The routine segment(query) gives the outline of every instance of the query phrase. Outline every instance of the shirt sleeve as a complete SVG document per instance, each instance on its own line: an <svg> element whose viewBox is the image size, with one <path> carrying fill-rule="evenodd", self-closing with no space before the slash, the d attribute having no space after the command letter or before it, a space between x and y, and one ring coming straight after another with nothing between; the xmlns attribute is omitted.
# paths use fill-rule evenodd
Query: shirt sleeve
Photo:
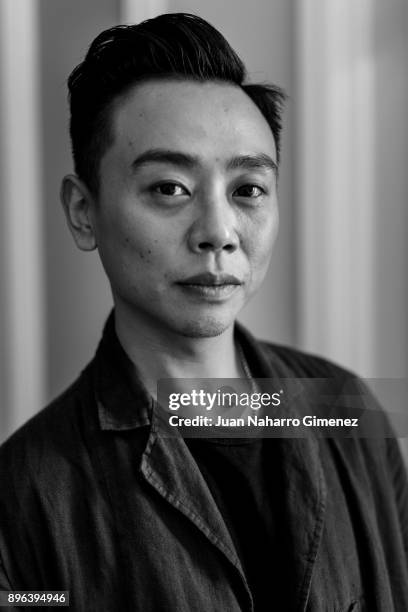
<svg viewBox="0 0 408 612"><path fill-rule="evenodd" d="M9 591L13 590L13 589L7 576L1 557L0 558L0 590L5 590Z"/></svg>
<svg viewBox="0 0 408 612"><path fill-rule="evenodd" d="M395 499L398 510L400 522L400 527L404 545L406 558L408 563L408 485L407 470L399 445L398 440L391 437L388 441L388 453L389 469L392 477Z"/></svg>

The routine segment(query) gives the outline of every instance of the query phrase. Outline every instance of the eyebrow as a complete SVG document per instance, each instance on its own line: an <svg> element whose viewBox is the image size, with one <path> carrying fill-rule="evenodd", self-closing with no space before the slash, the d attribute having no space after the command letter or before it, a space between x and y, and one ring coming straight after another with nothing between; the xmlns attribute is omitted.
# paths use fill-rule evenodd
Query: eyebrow
<svg viewBox="0 0 408 612"><path fill-rule="evenodd" d="M191 169L200 165L200 161L199 157L179 151L163 149L149 149L134 159L132 163L132 167L135 171L147 164L154 163L171 164L183 168ZM243 169L244 170L266 170L273 171L276 175L278 171L277 163L268 155L264 153L236 156L228 160L226 164L227 170Z"/></svg>
<svg viewBox="0 0 408 612"><path fill-rule="evenodd" d="M263 153L258 153L260 154L238 156L233 158L228 161L227 166L228 169L257 169L272 170L276 174L278 171L278 167L276 162L268 155Z"/></svg>

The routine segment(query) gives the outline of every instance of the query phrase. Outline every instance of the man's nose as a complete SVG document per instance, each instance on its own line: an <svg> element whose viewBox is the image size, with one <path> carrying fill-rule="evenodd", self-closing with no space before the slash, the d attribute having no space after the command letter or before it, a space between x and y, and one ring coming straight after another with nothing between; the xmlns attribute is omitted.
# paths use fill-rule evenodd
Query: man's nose
<svg viewBox="0 0 408 612"><path fill-rule="evenodd" d="M198 208L198 213L190 229L188 240L189 246L192 251L196 253L211 252L209 251L219 252L224 251L230 253L234 252L238 248L239 240L236 229L236 217L227 198L219 197L212 197L200 202Z"/></svg>

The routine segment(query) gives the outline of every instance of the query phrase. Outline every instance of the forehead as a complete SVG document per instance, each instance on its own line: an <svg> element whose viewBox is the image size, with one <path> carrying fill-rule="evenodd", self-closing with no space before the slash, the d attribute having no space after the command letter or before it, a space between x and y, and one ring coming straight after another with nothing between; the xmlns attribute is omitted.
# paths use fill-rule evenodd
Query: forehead
<svg viewBox="0 0 408 612"><path fill-rule="evenodd" d="M151 148L165 148L178 150L208 158L226 158L237 154L266 153L276 160L276 149L272 132L266 120L256 106L240 87L224 83L162 80L153 80L136 85L124 96L117 101L112 113L112 125L113 145L108 153L125 157L132 156Z"/></svg>

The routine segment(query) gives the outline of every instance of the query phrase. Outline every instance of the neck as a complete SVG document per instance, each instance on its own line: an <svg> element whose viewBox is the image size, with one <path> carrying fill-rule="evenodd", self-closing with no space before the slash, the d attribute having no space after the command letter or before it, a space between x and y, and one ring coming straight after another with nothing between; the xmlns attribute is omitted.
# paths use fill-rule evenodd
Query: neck
<svg viewBox="0 0 408 612"><path fill-rule="evenodd" d="M115 323L116 331L119 341L136 368L139 376L150 394L156 398L157 390L157 381L162 378L232 378L245 377L234 342L234 326L232 325L221 334L214 337L186 337L170 331L159 329L157 325L151 326L130 315L121 309L115 308Z"/></svg>

